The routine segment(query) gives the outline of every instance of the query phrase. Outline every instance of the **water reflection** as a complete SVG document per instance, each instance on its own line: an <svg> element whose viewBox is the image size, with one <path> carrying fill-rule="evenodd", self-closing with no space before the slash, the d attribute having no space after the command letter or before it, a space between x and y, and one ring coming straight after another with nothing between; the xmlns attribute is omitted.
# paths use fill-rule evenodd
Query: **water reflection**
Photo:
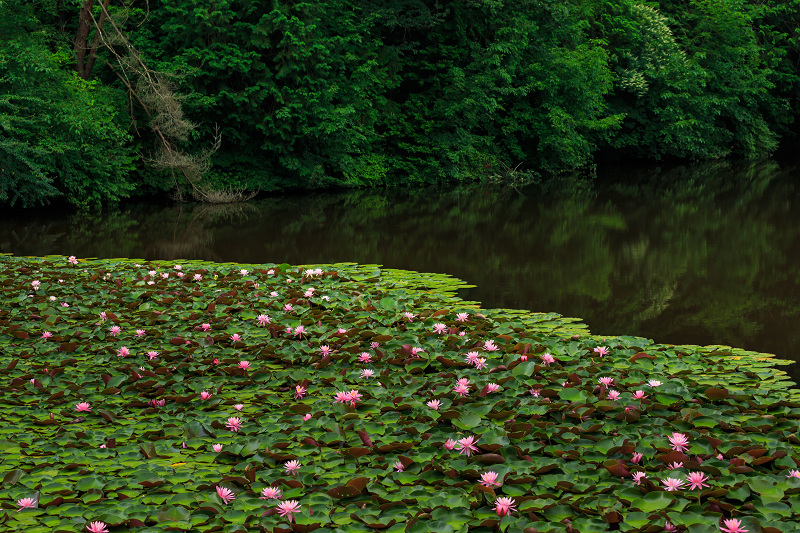
<svg viewBox="0 0 800 533"><path fill-rule="evenodd" d="M722 163L665 170L618 171L594 180L560 179L527 188L524 196L512 191L481 187L411 191L371 191L274 197L231 206L133 204L98 218L49 211L8 215L0 224L0 251L24 255L62 254L89 257L133 257L151 259L201 259L252 263L285 262L300 264L346 261L383 264L388 267L449 273L478 286L463 295L491 307L523 308L581 317L597 333L640 335L669 343L729 344L797 359L800 352L800 332L797 328L800 299L800 217L792 217L800 205L794 170L769 162L735 167Z"/></svg>

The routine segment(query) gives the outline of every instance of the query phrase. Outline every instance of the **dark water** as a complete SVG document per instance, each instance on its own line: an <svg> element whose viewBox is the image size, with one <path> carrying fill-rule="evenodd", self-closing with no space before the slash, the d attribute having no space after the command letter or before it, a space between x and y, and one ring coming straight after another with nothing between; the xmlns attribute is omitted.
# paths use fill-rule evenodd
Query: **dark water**
<svg viewBox="0 0 800 533"><path fill-rule="evenodd" d="M771 162L749 165L715 164L683 168L609 171L595 179L558 179L524 189L525 197L512 190L493 187L450 188L419 191L355 192L266 198L235 206L131 204L99 217L53 211L7 212L0 217L0 251L23 255L61 254L82 257L127 257L170 260L182 258L252 263L267 262L305 264L350 261L411 270L448 273L478 286L461 295L489 307L521 308L581 317L596 334L638 335L673 344L726 344L800 360L800 176L796 168ZM797 382L800 378L799 364L790 369Z"/></svg>

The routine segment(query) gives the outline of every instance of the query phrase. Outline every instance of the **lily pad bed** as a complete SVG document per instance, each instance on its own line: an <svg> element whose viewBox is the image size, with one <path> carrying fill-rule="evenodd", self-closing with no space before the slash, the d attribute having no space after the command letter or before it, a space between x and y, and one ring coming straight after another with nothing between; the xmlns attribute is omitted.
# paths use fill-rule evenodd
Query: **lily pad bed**
<svg viewBox="0 0 800 533"><path fill-rule="evenodd" d="M449 277L347 264L306 266L223 264L187 261L177 263L0 256L0 530L31 533L188 531L195 532L467 532L740 531L773 533L800 531L800 397L769 355L728 348L660 345L638 337L597 338L574 319L522 311L482 309L455 296L464 283Z"/></svg>

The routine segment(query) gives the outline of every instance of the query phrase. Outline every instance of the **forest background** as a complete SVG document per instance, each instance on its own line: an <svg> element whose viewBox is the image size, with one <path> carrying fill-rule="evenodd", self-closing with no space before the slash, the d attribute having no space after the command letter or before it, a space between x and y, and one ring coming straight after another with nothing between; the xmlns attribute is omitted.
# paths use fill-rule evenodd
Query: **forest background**
<svg viewBox="0 0 800 533"><path fill-rule="evenodd" d="M59 197L81 208L97 208L131 196L157 193L201 196L214 191L304 189L432 184L478 180L520 181L564 172L587 171L606 161L741 158L757 159L773 153L781 143L796 142L800 107L800 0L665 0L647 3L630 0L336 0L322 1L182 0L0 0L0 205L33 206Z"/></svg>

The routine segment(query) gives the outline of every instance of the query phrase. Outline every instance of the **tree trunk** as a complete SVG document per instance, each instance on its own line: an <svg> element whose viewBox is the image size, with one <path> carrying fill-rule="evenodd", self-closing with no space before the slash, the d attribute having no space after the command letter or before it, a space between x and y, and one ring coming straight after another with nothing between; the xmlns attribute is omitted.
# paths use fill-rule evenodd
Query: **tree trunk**
<svg viewBox="0 0 800 533"><path fill-rule="evenodd" d="M109 0L103 0L101 15L95 29L95 35L90 46L89 39L90 32L93 26L92 13L92 9L94 5L94 0L84 0L80 11L78 28L76 36L74 49L76 54L76 60L75 69L80 77L87 80L91 75L96 58L97 51L100 41L100 31L101 31L106 19Z"/></svg>

